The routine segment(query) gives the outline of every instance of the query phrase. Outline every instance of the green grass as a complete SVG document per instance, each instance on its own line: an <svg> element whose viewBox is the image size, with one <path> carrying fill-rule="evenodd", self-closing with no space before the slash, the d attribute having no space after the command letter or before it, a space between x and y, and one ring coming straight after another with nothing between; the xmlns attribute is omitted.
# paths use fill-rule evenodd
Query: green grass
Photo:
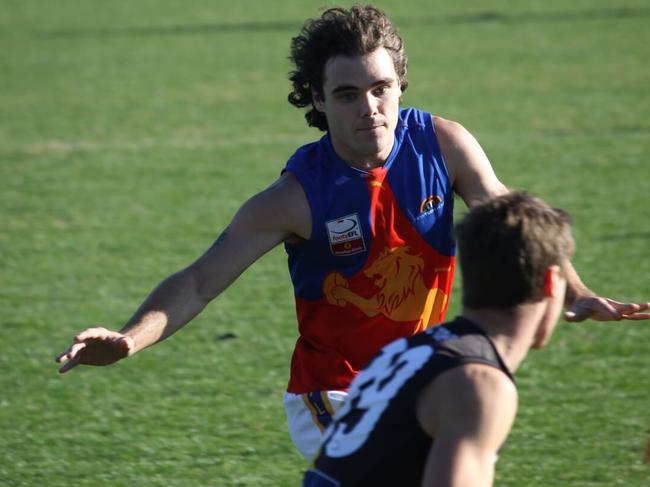
<svg viewBox="0 0 650 487"><path fill-rule="evenodd" d="M100 323L118 329L159 280L193 260L212 242L244 199L272 182L296 147L319 136L305 126L301 114L286 102L289 41L304 20L329 1L244 2L104 1L24 2L5 0L0 11L0 364L0 484L15 486L209 486L298 485L305 465L287 438L281 401L296 333L292 294L282 248L270 252L180 334L112 368L78 370L61 378L52 360L78 329ZM649 215L650 201L650 51L649 8L641 1L511 2L379 1L395 19L408 46L410 86L403 101L461 122L478 137L502 180L510 187L527 189L572 212L579 247L574 263L589 286L608 296L637 301L650 300ZM650 469L642 460L650 422L650 329L647 323L589 323L561 326L548 349L533 353L518 374L521 407L518 420L497 467L497 486L646 486L650 481ZM458 281L450 315L458 309Z"/></svg>

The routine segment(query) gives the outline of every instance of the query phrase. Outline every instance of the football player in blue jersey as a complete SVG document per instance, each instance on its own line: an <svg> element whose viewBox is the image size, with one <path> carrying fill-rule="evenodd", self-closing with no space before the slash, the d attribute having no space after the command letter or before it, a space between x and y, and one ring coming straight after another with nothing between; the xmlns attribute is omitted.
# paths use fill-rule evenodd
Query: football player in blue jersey
<svg viewBox="0 0 650 487"><path fill-rule="evenodd" d="M562 211L553 209L539 199L515 191L474 207L456 227L462 276L463 307L460 317L411 337L400 339L386 346L352 384L345 404L325 432L321 448L313 468L305 476L304 487L419 486L451 487L456 486L489 487L493 481L495 460L513 424L517 409L517 390L512 376L531 348L539 348L547 343L556 325L564 300L567 281L565 272L574 248L568 217Z"/></svg>
<svg viewBox="0 0 650 487"><path fill-rule="evenodd" d="M292 42L291 56L295 65L289 102L299 107L307 107L307 123L327 133L319 142L300 148L277 180L244 203L213 245L195 261L162 281L118 332L101 327L87 328L75 336L69 348L57 357L62 374L79 365L108 365L162 341L186 325L253 263L275 246L284 243L289 251L292 277L300 306L309 307L310 313L299 313L301 336L297 344L286 403L292 437L306 458L315 453L323 424L311 417L317 405L308 405L304 398L321 398L327 415L340 405L352 377L380 347L392 339L400 321L408 320L405 335L443 320L453 270L449 261L440 266L427 260L413 268L430 270L433 266L442 277L430 276L413 283L420 309L387 309L381 288L370 299L353 288L363 279L373 280L377 286L397 283L383 263L363 263L364 255L394 257L393 248L414 248L423 233L428 241L450 241L451 218L444 217L440 226L433 219L438 211L449 211L453 192L470 207L509 192L493 172L488 158L475 138L461 124L414 110L409 134L401 132L401 95L407 86L404 44L383 12L371 6L356 6L349 9L329 9L316 19L308 20ZM570 263L562 270L567 282L565 318L571 321L594 320L649 319L649 303L620 303L597 295L584 285ZM424 174L443 174L445 194L427 192L408 204L420 209L428 221L399 209L400 185L391 186L391 178L400 161L399 140L416 151L409 156L416 161L419 153L435 154L415 168L408 178L417 179L421 168ZM369 183L363 206L348 213L329 215L321 205L343 180L363 178L367 173L378 179ZM329 324L340 324L336 310L357 317L355 330L367 330L364 355L355 357L358 336L339 335L337 339L345 351L330 348ZM300 178L301 168L312 164L327 170L338 164L339 170L357 175L331 180L331 186L318 188L318 177ZM344 219L364 229L336 247L328 239ZM344 252L355 252L353 270L346 271L341 263L352 257ZM337 192L337 202L348 197L357 197L358 191ZM290 163L314 152L315 157L300 159L301 167ZM320 263L330 268L317 268L317 280L312 269ZM369 245L375 237L385 248ZM329 342L319 349L318 336ZM389 189L396 198L382 200L387 193ZM435 170L423 163L436 160ZM319 316L317 323L309 322L309 316ZM453 249L447 249L446 259L453 257ZM388 183L382 187L382 170ZM419 148L409 143L420 139ZM371 234L380 227L382 234Z"/></svg>

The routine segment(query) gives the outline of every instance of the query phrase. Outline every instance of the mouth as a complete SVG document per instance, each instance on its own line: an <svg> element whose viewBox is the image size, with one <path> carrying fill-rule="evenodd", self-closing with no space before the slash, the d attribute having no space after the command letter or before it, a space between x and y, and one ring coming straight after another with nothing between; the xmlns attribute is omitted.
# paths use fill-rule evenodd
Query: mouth
<svg viewBox="0 0 650 487"><path fill-rule="evenodd" d="M362 132L366 131L364 132L372 131L385 127L385 125L383 124L375 124L368 126L364 126L357 129L358 131Z"/></svg>

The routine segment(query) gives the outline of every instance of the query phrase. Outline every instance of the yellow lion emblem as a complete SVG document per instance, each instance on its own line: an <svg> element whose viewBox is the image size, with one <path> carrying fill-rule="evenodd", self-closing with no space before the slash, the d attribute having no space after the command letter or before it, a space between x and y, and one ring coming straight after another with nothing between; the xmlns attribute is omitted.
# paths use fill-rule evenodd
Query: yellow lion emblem
<svg viewBox="0 0 650 487"><path fill-rule="evenodd" d="M335 272L328 275L323 284L323 292L329 303L340 306L353 305L370 317L381 314L394 321L420 321L419 329L423 329L428 325L430 315L436 320L448 298L440 289L427 289L422 274L424 262L420 254L411 254L409 246L385 248L377 259L364 271L364 275L373 282L378 291L368 298L350 291L348 281L340 274Z"/></svg>

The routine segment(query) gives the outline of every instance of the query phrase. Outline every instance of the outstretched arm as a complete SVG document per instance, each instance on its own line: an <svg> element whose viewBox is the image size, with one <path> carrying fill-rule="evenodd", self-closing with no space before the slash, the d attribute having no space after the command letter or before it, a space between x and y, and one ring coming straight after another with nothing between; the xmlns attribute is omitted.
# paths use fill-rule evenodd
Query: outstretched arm
<svg viewBox="0 0 650 487"><path fill-rule="evenodd" d="M305 239L310 237L311 219L309 207L302 188L290 173L285 173L278 181L265 190L249 199L239 210L229 225L210 248L202 256L189 266L165 279L159 284L119 332L111 331L101 327L86 329L75 337L71 346L55 359L62 365L60 372L66 372L79 364L96 365L108 365L162 340L179 330L205 308L207 304L229 286L246 268L279 243L292 237Z"/></svg>
<svg viewBox="0 0 650 487"><path fill-rule="evenodd" d="M417 406L418 419L422 427L433 439L423 475L422 486L431 487L488 487L492 485L496 458L499 449L506 440L515 418L517 406L517 394L514 384L504 373L490 366L479 364L471 364L456 368L442 374L420 396Z"/></svg>
<svg viewBox="0 0 650 487"><path fill-rule="evenodd" d="M474 137L460 124L438 117L433 117L437 136L454 189L470 208L479 203L507 192L508 190L497 178L486 155ZM570 262L567 268L567 293L565 318L569 321L575 322L591 319L602 321L635 320L643 320L650 319L650 303L623 303L599 296L588 288L582 281Z"/></svg>
<svg viewBox="0 0 650 487"><path fill-rule="evenodd" d="M570 262L566 269L567 285L567 291L565 303L565 319L570 322L578 322L590 319L601 321L640 320L650 319L650 302L644 303L623 303L604 297L598 296L583 284Z"/></svg>

